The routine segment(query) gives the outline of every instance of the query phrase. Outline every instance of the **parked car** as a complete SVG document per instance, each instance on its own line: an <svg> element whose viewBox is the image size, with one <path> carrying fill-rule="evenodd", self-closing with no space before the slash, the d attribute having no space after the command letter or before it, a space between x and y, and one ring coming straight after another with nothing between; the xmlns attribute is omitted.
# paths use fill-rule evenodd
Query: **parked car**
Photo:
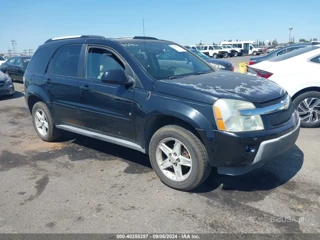
<svg viewBox="0 0 320 240"><path fill-rule="evenodd" d="M231 62L223 60L217 59L215 59L211 58L204 54L199 51L193 49L189 50L192 52L203 59L211 64L216 68L219 70L234 71L234 67Z"/></svg>
<svg viewBox="0 0 320 240"><path fill-rule="evenodd" d="M218 58L218 57L222 58L228 55L228 52L222 49L221 47L217 48L217 46L215 47L212 45L202 45L199 51L210 57L214 58Z"/></svg>
<svg viewBox="0 0 320 240"><path fill-rule="evenodd" d="M256 72L259 76L270 79L285 88L291 96L293 101L293 104L299 115L301 120L301 125L304 127L320 127L320 80L319 76L320 68L320 45L317 46L310 46L296 50L291 52L254 65L250 69Z"/></svg>
<svg viewBox="0 0 320 240"><path fill-rule="evenodd" d="M227 49L231 50L231 53L230 54L235 57L243 55L243 50L241 48L237 48L231 45L221 45L222 49L227 50Z"/></svg>
<svg viewBox="0 0 320 240"><path fill-rule="evenodd" d="M25 72L27 66L31 58L30 56L15 56L17 57L12 57L10 58L4 63L0 66L0 70L11 77L12 81L23 81L23 76Z"/></svg>
<svg viewBox="0 0 320 240"><path fill-rule="evenodd" d="M299 117L294 111L287 93L274 82L253 76L225 71L217 71L208 63L174 42L148 37L141 37L110 39L97 36L82 36L70 38L51 38L37 49L25 73L25 101L32 115L32 121L36 132L43 141L54 141L65 130L113 143L148 154L153 168L161 180L170 187L182 190L192 190L201 184L209 175L211 167L217 167L218 173L234 175L243 174L262 165L268 160L277 156L293 146L298 136L300 128ZM177 61L176 55L180 55L181 60Z"/></svg>
<svg viewBox="0 0 320 240"><path fill-rule="evenodd" d="M253 65L260 62L268 60L277 56L279 56L290 52L294 50L308 46L310 46L310 44L293 44L280 48L276 49L270 53L264 56L254 57L250 58L249 63L249 65Z"/></svg>
<svg viewBox="0 0 320 240"><path fill-rule="evenodd" d="M4 56L0 55L0 67L6 60L6 58Z"/></svg>
<svg viewBox="0 0 320 240"><path fill-rule="evenodd" d="M0 70L0 96L10 96L14 95L15 91L14 86L10 77L2 72Z"/></svg>

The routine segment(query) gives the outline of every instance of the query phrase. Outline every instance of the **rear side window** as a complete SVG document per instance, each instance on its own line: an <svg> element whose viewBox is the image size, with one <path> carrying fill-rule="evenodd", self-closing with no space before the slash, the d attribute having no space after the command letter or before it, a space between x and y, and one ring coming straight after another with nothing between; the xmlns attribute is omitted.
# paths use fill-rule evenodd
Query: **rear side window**
<svg viewBox="0 0 320 240"><path fill-rule="evenodd" d="M47 67L49 61L52 55L53 49L48 47L42 47L38 49L33 56L28 66L26 71L35 74L44 74Z"/></svg>
<svg viewBox="0 0 320 240"><path fill-rule="evenodd" d="M309 61L316 63L320 63L320 56L318 56L313 58Z"/></svg>
<svg viewBox="0 0 320 240"><path fill-rule="evenodd" d="M270 59L269 61L275 62L284 60L300 55L316 49L318 48L316 47L315 47L309 46L311 47L306 47L298 49L282 55L275 57Z"/></svg>
<svg viewBox="0 0 320 240"><path fill-rule="evenodd" d="M57 51L56 51L51 60L48 67L47 72L47 73L56 75L69 76L74 77L78 76L78 68L79 58L81 50L81 45L68 45L60 47Z"/></svg>

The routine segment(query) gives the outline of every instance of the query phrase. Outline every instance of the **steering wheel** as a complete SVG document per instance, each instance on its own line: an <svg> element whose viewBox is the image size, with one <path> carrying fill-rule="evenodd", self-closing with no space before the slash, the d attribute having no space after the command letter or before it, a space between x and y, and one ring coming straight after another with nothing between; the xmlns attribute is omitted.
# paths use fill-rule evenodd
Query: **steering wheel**
<svg viewBox="0 0 320 240"><path fill-rule="evenodd" d="M175 74L174 73L177 68L175 67L171 67L167 69L165 73L166 75L170 75ZM172 71L172 74L171 73Z"/></svg>

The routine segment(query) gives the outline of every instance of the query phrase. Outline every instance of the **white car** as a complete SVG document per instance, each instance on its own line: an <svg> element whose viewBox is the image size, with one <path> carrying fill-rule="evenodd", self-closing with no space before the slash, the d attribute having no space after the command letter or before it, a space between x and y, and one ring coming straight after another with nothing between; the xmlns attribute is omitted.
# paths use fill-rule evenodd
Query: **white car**
<svg viewBox="0 0 320 240"><path fill-rule="evenodd" d="M292 99L293 105L296 109L300 117L302 127L320 127L320 69L320 48L319 44L314 46L310 46L293 51L283 55L278 56L269 60L258 63L249 68L250 70L254 70L258 76L267 78L277 83L287 90Z"/></svg>
<svg viewBox="0 0 320 240"><path fill-rule="evenodd" d="M0 54L0 67L2 63L6 62L6 59L2 56Z"/></svg>

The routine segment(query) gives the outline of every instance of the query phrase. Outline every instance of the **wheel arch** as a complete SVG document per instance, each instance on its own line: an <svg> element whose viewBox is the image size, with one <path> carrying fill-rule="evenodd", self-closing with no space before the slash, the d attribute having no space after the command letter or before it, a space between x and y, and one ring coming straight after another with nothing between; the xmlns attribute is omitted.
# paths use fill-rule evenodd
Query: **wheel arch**
<svg viewBox="0 0 320 240"><path fill-rule="evenodd" d="M39 86L34 86L34 85L28 87L26 102L27 102L28 108L31 114L33 106L36 102L40 101L44 103L49 107L50 107L51 103L49 98L45 93Z"/></svg>
<svg viewBox="0 0 320 240"><path fill-rule="evenodd" d="M171 114L160 113L152 115L151 115L146 122L144 129L144 145L146 152L147 153L148 153L149 145L151 139L155 132L162 127L166 126L167 125L177 125L186 129L190 131L191 132L203 142L203 141L200 135L197 130L197 129L201 128L198 123L191 119L179 114Z"/></svg>
<svg viewBox="0 0 320 240"><path fill-rule="evenodd" d="M295 93L292 97L292 101L293 100L296 98L300 95L307 92L315 91L320 92L320 87L306 87L308 88L304 88Z"/></svg>

